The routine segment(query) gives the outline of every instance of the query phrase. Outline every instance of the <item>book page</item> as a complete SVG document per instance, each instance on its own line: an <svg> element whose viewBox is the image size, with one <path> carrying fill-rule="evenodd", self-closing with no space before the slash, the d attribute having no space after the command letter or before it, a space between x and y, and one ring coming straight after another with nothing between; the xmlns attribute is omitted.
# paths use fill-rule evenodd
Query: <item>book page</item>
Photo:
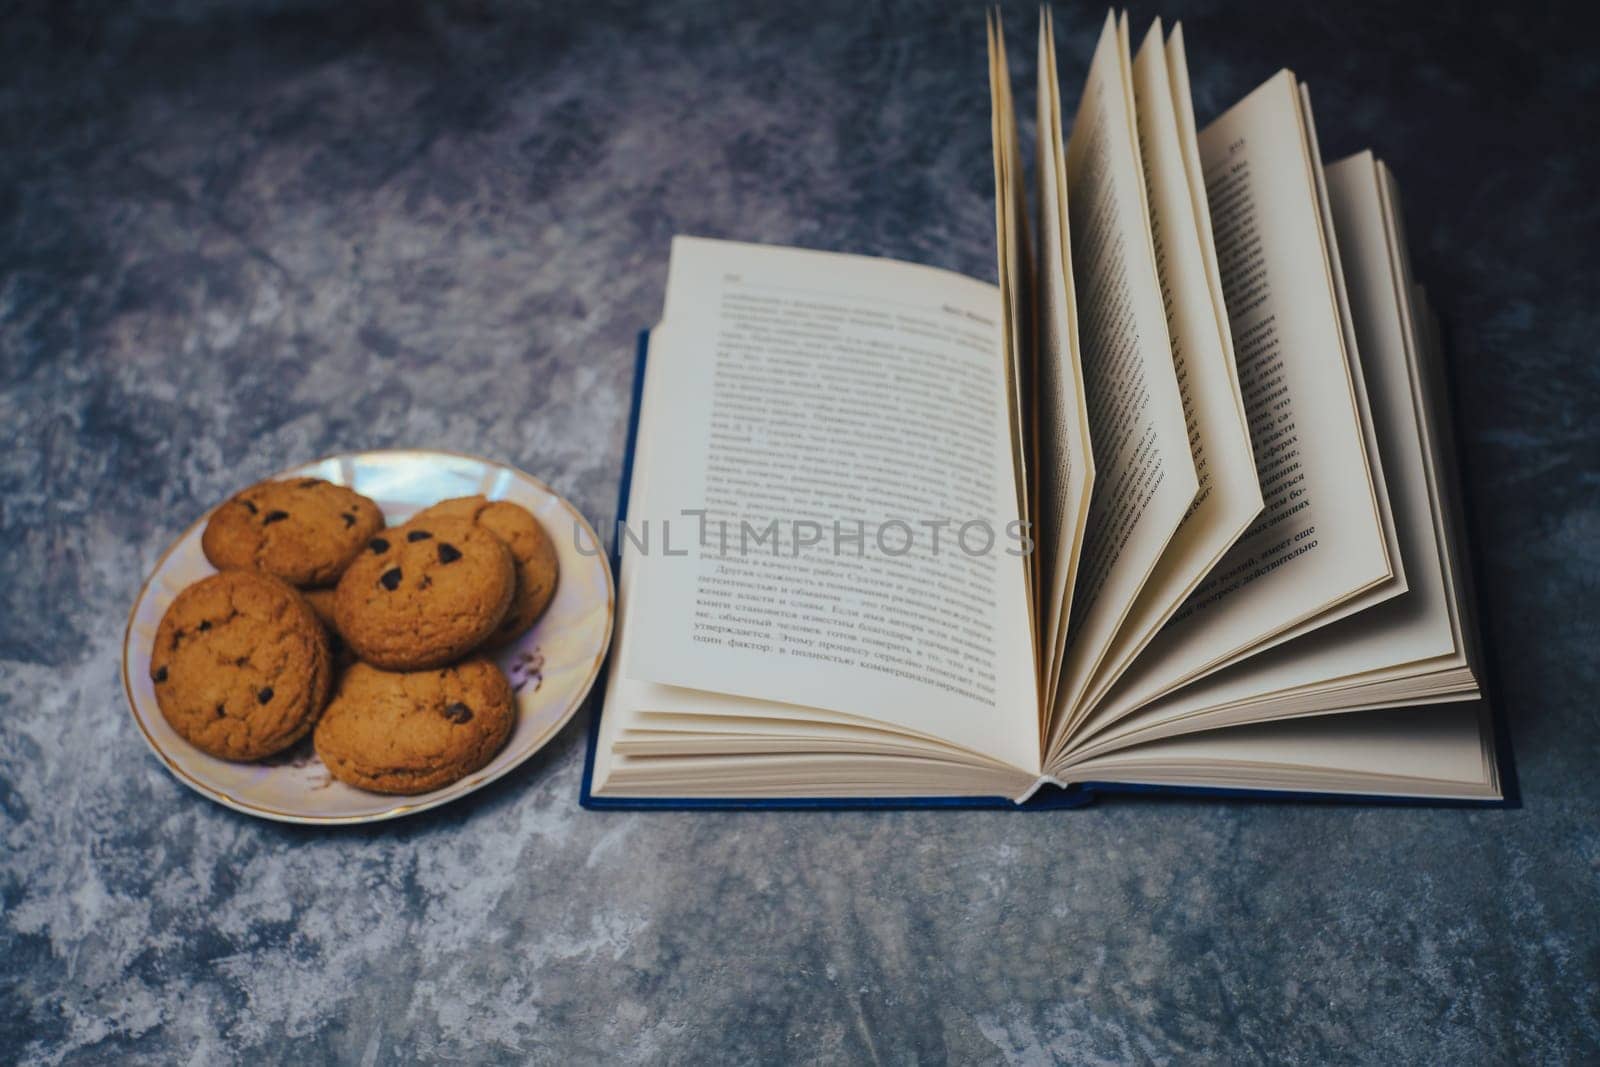
<svg viewBox="0 0 1600 1067"><path fill-rule="evenodd" d="M1026 770L1039 767L1038 710L1013 466L999 295L995 287L945 271L866 257L677 238L669 271L665 340L650 352L664 416L661 431L638 443L651 454L646 497L627 525L643 544L629 609L632 640L620 669L640 681L825 709L904 726Z"/></svg>
<svg viewBox="0 0 1600 1067"><path fill-rule="evenodd" d="M1096 723L1106 722L1394 576L1375 492L1339 309L1323 247L1322 220L1294 76L1284 70L1206 128L1198 139L1236 356L1265 510L1143 652L1096 712Z"/></svg>
<svg viewBox="0 0 1600 1067"><path fill-rule="evenodd" d="M1085 402L1068 218L1064 144L1052 16L1048 7L1042 9L1038 58L1037 143L1040 225L1037 283L1038 321L1036 358L1038 370L1037 476L1038 490L1036 544L1040 559L1042 627L1041 671L1045 674L1045 707L1051 707L1068 635L1067 621L1078 567L1095 473Z"/></svg>
<svg viewBox="0 0 1600 1067"><path fill-rule="evenodd" d="M1108 16L1096 50L1067 149L1067 185L1084 379L1096 470L1086 537L1069 622L1071 630L1053 721L1068 724L1080 697L1125 616L1195 497L1198 485L1188 440L1156 270L1130 95L1126 26Z"/></svg>
<svg viewBox="0 0 1600 1067"><path fill-rule="evenodd" d="M1365 712L1219 730L1151 742L1090 761L1073 769L1075 781L1128 782L1209 787L1494 800L1501 795L1488 710L1480 701L1440 706Z"/></svg>
<svg viewBox="0 0 1600 1067"><path fill-rule="evenodd" d="M1203 225L1195 213L1169 73L1168 56L1159 18L1150 30L1133 65L1137 128L1150 209L1150 226L1172 354L1199 486L1196 497L1128 614L1097 673L1086 699L1091 703L1104 692L1263 508L1245 413L1232 365L1231 346L1225 347L1207 269L1207 250L1213 246L1208 213Z"/></svg>
<svg viewBox="0 0 1600 1067"><path fill-rule="evenodd" d="M1440 505L1446 518L1442 535L1445 565L1465 644L1465 655L1475 676L1479 676L1482 653L1474 569L1469 545L1450 391L1442 354L1439 324L1412 272L1398 187L1388 167L1381 160L1376 163L1393 268L1399 278L1399 302L1410 336L1415 338L1415 373L1421 392L1420 416Z"/></svg>
<svg viewBox="0 0 1600 1067"><path fill-rule="evenodd" d="M1018 516L1031 523L1033 518L1030 458L1033 449L1032 342L1032 324L1030 316L1032 264L1013 101L999 12L991 8L988 15L991 104L991 136L995 186L997 266L1002 308L1002 330L1006 359L1008 414ZM1034 607L1037 557L1030 552L1025 573L1032 641L1037 659L1038 635Z"/></svg>
<svg viewBox="0 0 1600 1067"><path fill-rule="evenodd" d="M1400 551L1410 584L1405 594L1244 661L1146 705L1093 739L1077 758L1153 736L1170 736L1179 722L1189 731L1282 715L1286 696L1367 687L1360 699L1370 702L1375 683L1399 683L1416 694L1414 700L1438 699L1444 689L1461 698L1478 694L1466 664L1446 539L1447 518L1436 481L1435 460L1423 421L1425 399L1414 332L1403 307L1404 280L1380 189L1378 168L1371 153L1361 153L1326 168L1327 183L1354 324L1400 536ZM1320 710L1342 705L1349 695L1334 692Z"/></svg>
<svg viewBox="0 0 1600 1067"><path fill-rule="evenodd" d="M594 756L593 787L596 795L691 796L778 795L826 781L833 795L1019 795L1035 777L921 733L832 711L639 682L615 666L608 674ZM653 359L645 367L629 500L631 513L649 512L650 460L656 451L643 443L654 440L671 417L660 401L662 378ZM642 549L626 537L621 542L613 663L626 663L635 634L630 608ZM633 758L647 753L638 740L662 735L662 724L683 724L683 759ZM651 332L651 351L672 349L665 322ZM825 750L836 754L825 763L804 755ZM791 753L801 757L795 765L772 756ZM685 767L695 767L695 779L684 782ZM891 764L872 756L902 756ZM753 763L743 757L761 752Z"/></svg>
<svg viewBox="0 0 1600 1067"><path fill-rule="evenodd" d="M1207 198L1204 173L1198 150L1198 138L1182 23L1175 25L1166 45L1168 76L1192 209L1199 233L1207 283L1211 293L1218 332L1235 395L1240 393L1235 353L1220 274L1210 209ZM1241 394L1238 402L1240 416L1248 428L1248 413L1244 408Z"/></svg>
<svg viewBox="0 0 1600 1067"><path fill-rule="evenodd" d="M1326 185L1308 87L1302 84L1298 88L1301 100L1302 126L1323 221L1324 247L1341 320L1353 390L1368 456L1368 469L1377 503L1388 555L1393 571L1390 579L1348 598L1329 610L1286 630L1258 647L1264 649L1309 633L1334 621L1361 613L1404 592L1407 583L1369 397L1361 364Z"/></svg>

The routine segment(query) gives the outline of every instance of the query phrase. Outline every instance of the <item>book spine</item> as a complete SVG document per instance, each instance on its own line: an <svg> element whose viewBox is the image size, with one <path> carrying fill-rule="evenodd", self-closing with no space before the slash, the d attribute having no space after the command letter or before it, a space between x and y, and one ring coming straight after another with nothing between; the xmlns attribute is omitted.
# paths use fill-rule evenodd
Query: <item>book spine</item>
<svg viewBox="0 0 1600 1067"><path fill-rule="evenodd" d="M1041 774L1024 792L1013 800L1015 804L1020 805L1024 804L1038 792L1042 787L1049 785L1066 791L1071 785L1052 776Z"/></svg>

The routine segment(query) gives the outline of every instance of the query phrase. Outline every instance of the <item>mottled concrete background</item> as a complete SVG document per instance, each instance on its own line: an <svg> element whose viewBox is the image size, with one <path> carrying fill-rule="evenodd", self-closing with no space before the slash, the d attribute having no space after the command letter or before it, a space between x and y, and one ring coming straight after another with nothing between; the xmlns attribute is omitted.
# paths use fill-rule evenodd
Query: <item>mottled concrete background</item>
<svg viewBox="0 0 1600 1067"><path fill-rule="evenodd" d="M1600 673L1600 391L1595 48L1573 11L1528 14L1504 4L1471 19L1428 5L1165 5L1186 19L1201 122L1286 63L1309 81L1329 157L1375 145L1405 187L1415 256L1449 326L1486 566L1485 603L1526 791L1522 810L1481 811L1119 801L1077 814L589 814L577 808L581 723L511 778L449 809L369 830L313 833L243 818L185 790L148 755L123 704L117 668L124 617L141 577L175 534L225 492L277 468L338 449L435 445L499 457L545 476L601 524L612 518L635 331L658 312L670 235L685 232L894 255L993 277L991 183L981 7L810 0L802 4L562 4L145 0L8 6L0 43L0 1058L43 1062L416 1061L497 1058L543 1062L872 1061L1593 1062L1600 1057ZM1072 6L1057 13L1069 114L1104 10ZM1020 101L1032 100L1032 10L1007 12Z"/></svg>

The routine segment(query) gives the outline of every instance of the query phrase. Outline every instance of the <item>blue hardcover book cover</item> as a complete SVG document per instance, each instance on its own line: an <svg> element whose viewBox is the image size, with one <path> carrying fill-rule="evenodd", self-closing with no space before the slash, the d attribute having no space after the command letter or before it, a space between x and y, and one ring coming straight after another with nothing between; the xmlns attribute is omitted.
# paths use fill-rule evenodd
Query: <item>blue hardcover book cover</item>
<svg viewBox="0 0 1600 1067"><path fill-rule="evenodd" d="M1502 799L1468 800L1350 794L1085 781L1062 787L1047 784L1035 790L1023 803L1006 796L918 796L875 798L632 798L595 796L592 785L607 678L611 664L608 660L589 698L586 754L579 802L585 808L599 810L897 810L931 808L1036 811L1074 809L1093 804L1100 796L1116 794L1181 798L1185 797L1380 806L1489 807L1520 807L1520 799L1509 736L1503 715L1494 715L1495 754ZM616 518L619 523L627 518L650 333L643 330L638 337L629 417ZM620 541L613 535L610 556L614 574L620 583ZM1492 656L1484 656L1489 676L1482 681L1487 695L1496 689Z"/></svg>

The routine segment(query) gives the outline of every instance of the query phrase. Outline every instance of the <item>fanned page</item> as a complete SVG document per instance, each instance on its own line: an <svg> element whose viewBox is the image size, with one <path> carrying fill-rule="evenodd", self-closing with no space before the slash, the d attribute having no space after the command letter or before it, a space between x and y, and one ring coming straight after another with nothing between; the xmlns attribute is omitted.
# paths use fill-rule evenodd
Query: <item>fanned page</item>
<svg viewBox="0 0 1600 1067"><path fill-rule="evenodd" d="M1073 724L1080 699L1123 620L1194 499L1198 487L1169 340L1151 237L1132 108L1126 23L1108 16L1094 55L1067 150L1067 186L1084 380L1096 471L1085 542L1070 614L1070 634L1053 716L1055 740Z"/></svg>
<svg viewBox="0 0 1600 1067"><path fill-rule="evenodd" d="M1377 426L1388 489L1393 498L1408 589L1401 595L1215 674L1138 710L1091 740L1073 755L1077 761L1151 739L1245 722L1342 709L1476 698L1480 690L1468 660L1466 597L1454 577L1462 570L1454 557L1444 496L1445 471L1426 422L1427 390L1421 359L1422 340L1405 305L1409 274L1381 189L1379 167L1370 153L1362 153L1326 168L1329 194L1356 333Z"/></svg>
<svg viewBox="0 0 1600 1067"><path fill-rule="evenodd" d="M1090 706L1107 690L1262 509L1262 496L1256 477L1246 416L1219 307L1219 296L1208 281L1215 255L1208 211L1196 211L1191 182L1198 182L1198 159L1187 158L1179 130L1185 125L1192 128L1186 70L1180 45L1174 60L1182 92L1175 91L1169 71L1169 51L1157 19L1134 61L1132 74L1139 145L1149 203L1150 228L1172 354L1199 486L1197 495L1122 624L1084 699ZM1175 103L1180 99L1186 112L1181 120Z"/></svg>
<svg viewBox="0 0 1600 1067"><path fill-rule="evenodd" d="M1004 342L1009 429L1018 515L1032 523L1030 455L1032 448L1032 394L1031 323L1025 309L1031 304L1031 257L1014 112L1002 28L997 10L988 15L992 145L995 181L997 266L1002 307L1002 335ZM1025 576L1032 642L1037 660L1038 633L1035 603L1035 558L1030 551Z"/></svg>
<svg viewBox="0 0 1600 1067"><path fill-rule="evenodd" d="M1309 158L1298 89L1292 74L1284 70L1207 127L1198 138L1225 297L1265 511L1215 567L1101 703L1085 731L1095 729L1393 578L1395 570L1371 472L1373 460L1353 380L1340 306L1326 256L1314 161Z"/></svg>
<svg viewBox="0 0 1600 1067"><path fill-rule="evenodd" d="M1052 707L1068 633L1066 613L1072 601L1095 473L1085 401L1067 211L1066 167L1053 22L1048 7L1041 14L1038 66L1037 153L1040 223L1036 284L1037 311L1036 352L1038 391L1037 455L1037 533L1042 613L1040 669L1044 677L1045 708Z"/></svg>
<svg viewBox="0 0 1600 1067"><path fill-rule="evenodd" d="M1477 617L1477 600L1454 431L1449 386L1440 345L1440 327L1422 288L1416 283L1412 273L1398 188L1388 167L1379 160L1376 165L1391 262L1398 280L1397 295L1409 336L1415 338L1416 374L1423 401L1419 413L1441 508L1445 516L1443 542L1453 601L1458 605L1468 664L1476 677L1482 678L1481 628Z"/></svg>
<svg viewBox="0 0 1600 1067"><path fill-rule="evenodd" d="M1302 128L1321 214L1325 256L1339 312L1352 385L1368 457L1368 468L1392 573L1390 578L1344 601L1325 612L1288 629L1258 647L1262 650L1311 632L1340 619L1356 615L1405 592L1407 585L1395 523L1364 373L1362 369L1327 189L1308 87L1297 85L1301 103Z"/></svg>
<svg viewBox="0 0 1600 1067"><path fill-rule="evenodd" d="M1379 160L1376 166L1383 215L1391 260L1397 279L1397 298L1410 335L1415 337L1416 375L1423 400L1420 411L1424 437L1429 443L1429 459L1437 473L1436 486L1445 517L1443 543L1455 601L1459 604L1469 663L1476 665L1482 663L1481 635L1476 616L1477 603L1464 500L1459 483L1460 474L1448 382L1441 349L1440 325L1421 286L1413 278L1398 188L1388 167Z"/></svg>
<svg viewBox="0 0 1600 1067"><path fill-rule="evenodd" d="M944 271L872 258L681 238L673 244L664 335L651 344L652 401L671 413L671 429L638 442L652 453L642 504L628 519L636 537L650 521L656 534L633 576L628 626L643 639L629 642L619 668L632 680L846 713L938 739L1023 770L1040 767L1037 700L1014 480L999 297L996 287Z"/></svg>

